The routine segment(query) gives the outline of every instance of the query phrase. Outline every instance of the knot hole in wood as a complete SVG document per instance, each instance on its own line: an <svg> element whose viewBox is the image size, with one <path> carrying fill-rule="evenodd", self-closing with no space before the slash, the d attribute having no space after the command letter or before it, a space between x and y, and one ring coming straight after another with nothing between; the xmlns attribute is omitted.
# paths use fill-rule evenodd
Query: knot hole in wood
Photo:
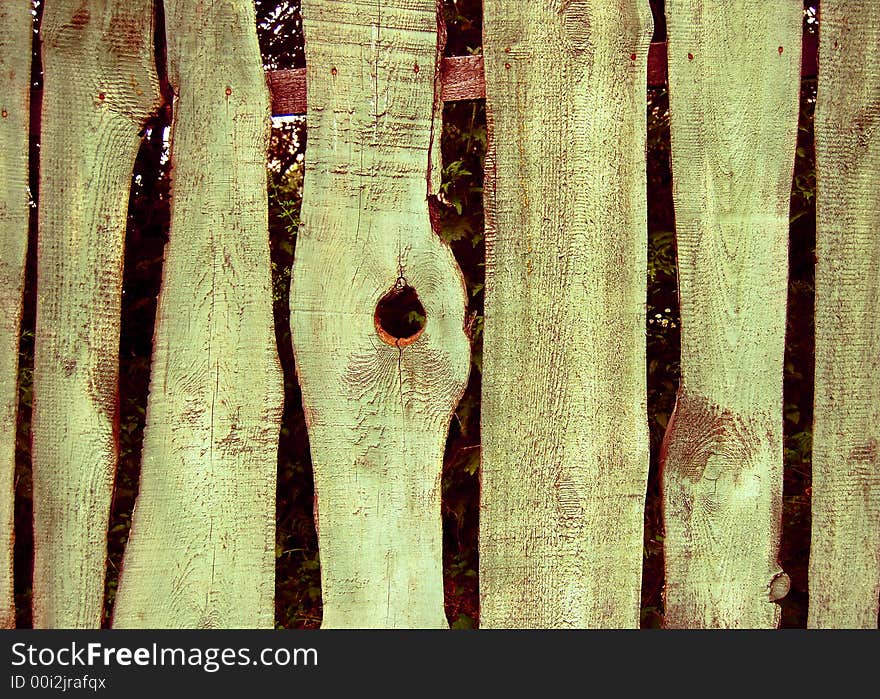
<svg viewBox="0 0 880 699"><path fill-rule="evenodd" d="M407 284L405 280L399 278L397 282L379 301L375 310L374 319L376 331L381 340L389 345L401 348L411 345L420 337L426 324L426 312L415 289Z"/></svg>

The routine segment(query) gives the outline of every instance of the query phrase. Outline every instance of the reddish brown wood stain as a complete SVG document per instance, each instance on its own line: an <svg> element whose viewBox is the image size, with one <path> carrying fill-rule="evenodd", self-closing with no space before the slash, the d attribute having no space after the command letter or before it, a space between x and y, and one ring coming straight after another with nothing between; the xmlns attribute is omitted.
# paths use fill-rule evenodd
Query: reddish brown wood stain
<svg viewBox="0 0 880 699"><path fill-rule="evenodd" d="M317 414L315 408L307 406L303 406L303 410L304 418L307 428L312 427L315 423L315 419Z"/></svg>
<svg viewBox="0 0 880 699"><path fill-rule="evenodd" d="M139 53L146 38L142 28L137 20L130 14L118 12L111 17L106 35L110 44L113 53L120 55L130 55Z"/></svg>
<svg viewBox="0 0 880 699"><path fill-rule="evenodd" d="M878 460L878 442L874 439L870 439L865 443L853 448L850 455L850 458L857 462L876 463Z"/></svg>
<svg viewBox="0 0 880 699"><path fill-rule="evenodd" d="M680 391L661 446L660 457L661 469L672 468L691 481L698 482L702 477L711 455L722 455L729 464L748 464L754 457L754 445L758 442L749 434L753 431L743 418L729 410L711 403L701 396L693 396L684 391Z"/></svg>
<svg viewBox="0 0 880 699"><path fill-rule="evenodd" d="M75 12L71 19L70 26L77 29L81 29L87 26L90 21L90 12L87 5L84 5Z"/></svg>
<svg viewBox="0 0 880 699"><path fill-rule="evenodd" d="M411 336L403 338L398 338L390 334L383 328L377 311L374 317L374 324L378 337L386 344L393 347L404 348L413 345L420 337L423 334L424 326Z"/></svg>

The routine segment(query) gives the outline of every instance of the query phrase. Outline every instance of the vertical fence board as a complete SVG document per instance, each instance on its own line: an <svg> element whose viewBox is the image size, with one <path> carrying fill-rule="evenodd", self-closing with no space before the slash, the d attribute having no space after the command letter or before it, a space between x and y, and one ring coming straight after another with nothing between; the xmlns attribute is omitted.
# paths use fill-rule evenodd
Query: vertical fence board
<svg viewBox="0 0 880 699"><path fill-rule="evenodd" d="M113 618L115 627L273 627L274 555L275 483L282 386L273 325L267 214L266 166L269 102L258 46L253 1L241 0L195 4L181 0L165 0L169 78L175 93L172 133L173 193L171 229L158 308L139 494Z"/></svg>
<svg viewBox="0 0 880 699"><path fill-rule="evenodd" d="M672 627L773 627L779 622L779 608L771 600L787 593L787 579L778 567L782 485L782 384L786 307L788 216L797 127L802 21L801 0L731 2L698 0L667 1L672 154L682 325L681 383L662 453L666 567L666 625Z"/></svg>
<svg viewBox="0 0 880 699"><path fill-rule="evenodd" d="M152 3L148 0L54 0L47 4L42 25L44 76L40 176L37 310L34 371L33 443L34 572L33 588L34 624L39 627L91 627L100 624L104 585L106 533L117 452L117 388L123 246L130 181L142 129L158 100L157 78L153 60Z"/></svg>
<svg viewBox="0 0 880 699"><path fill-rule="evenodd" d="M463 281L450 250L432 230L427 200L433 176L428 160L439 155L438 7L436 0L387 0L373 7L354 1L305 0L303 8L308 74L309 125L302 226L298 238L291 298L293 340L313 458L323 585L324 627L446 627L443 599L440 477L445 438L451 414L464 389L469 365L468 341L463 328L465 300ZM391 290L406 286L415 290L425 311L426 324L415 340L380 333L375 316L378 302Z"/></svg>
<svg viewBox="0 0 880 699"><path fill-rule="evenodd" d="M0 628L12 628L15 624L13 585L14 493L19 333L20 328L29 214L28 181L30 85L32 29L31 0L13 0L0 5Z"/></svg>
<svg viewBox="0 0 880 699"><path fill-rule="evenodd" d="M821 7L820 66L815 123L817 168L817 250L815 408L813 460L812 539L809 574L809 627L877 627L880 589L880 319L880 72L880 1L824 0Z"/></svg>
<svg viewBox="0 0 880 699"><path fill-rule="evenodd" d="M483 459L480 533L481 627L638 627L644 502L648 463L645 368L646 233L645 112L646 69L651 25L649 3L637 0L616 3L564 0L513 5L502 0L485 0L484 47L491 148L486 167L487 250L483 407Z"/></svg>

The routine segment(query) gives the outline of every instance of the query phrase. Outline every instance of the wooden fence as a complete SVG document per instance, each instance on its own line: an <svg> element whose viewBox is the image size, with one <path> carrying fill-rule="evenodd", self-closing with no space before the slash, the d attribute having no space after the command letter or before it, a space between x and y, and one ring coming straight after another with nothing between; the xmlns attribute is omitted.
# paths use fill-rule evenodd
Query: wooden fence
<svg viewBox="0 0 880 699"><path fill-rule="evenodd" d="M668 44L651 44L648 0L541 0L529 3L485 0L483 56L445 58L436 0L302 0L308 69L263 75L251 0L165 1L168 80L173 89L173 209L156 325L140 487L113 616L114 627L270 627L273 623L275 470L282 390L272 326L265 167L269 113L309 113L304 205L291 291L291 326L313 457L325 627L445 627L441 565L440 472L447 427L468 378L469 351L462 277L450 250L433 231L430 200L438 190L442 102L486 98L489 127L485 196L487 239L480 532L480 611L482 627L638 627L643 518L648 462L645 369L646 224L645 87L669 81L682 326L682 379L663 447L667 626L776 627L789 580L778 564L782 473L782 403L789 199L797 126L800 73L817 71L816 42L803 38L801 0L667 0ZM153 0L47 0L41 35L45 75L40 118L40 182L33 428L34 624L40 627L94 627L100 623L106 558L106 531L117 458L117 386L123 244L129 183L143 128L160 104ZM815 418L809 625L876 627L880 578L880 30L878 0L823 0L815 123L818 173ZM5 0L0 7L0 398L1 623L13 626L12 561L16 364L27 236L31 0ZM426 313L426 326L413 337L394 337L377 319L377 303L404 288L414 288Z"/></svg>

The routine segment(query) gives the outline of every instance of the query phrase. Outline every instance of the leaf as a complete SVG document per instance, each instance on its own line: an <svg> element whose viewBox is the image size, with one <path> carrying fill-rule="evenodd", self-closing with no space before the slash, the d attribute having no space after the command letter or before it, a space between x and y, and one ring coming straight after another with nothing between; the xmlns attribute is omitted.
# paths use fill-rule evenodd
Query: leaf
<svg viewBox="0 0 880 699"><path fill-rule="evenodd" d="M454 623L453 621L450 628L454 630L470 630L475 628L475 624L473 619L467 615L462 613Z"/></svg>

